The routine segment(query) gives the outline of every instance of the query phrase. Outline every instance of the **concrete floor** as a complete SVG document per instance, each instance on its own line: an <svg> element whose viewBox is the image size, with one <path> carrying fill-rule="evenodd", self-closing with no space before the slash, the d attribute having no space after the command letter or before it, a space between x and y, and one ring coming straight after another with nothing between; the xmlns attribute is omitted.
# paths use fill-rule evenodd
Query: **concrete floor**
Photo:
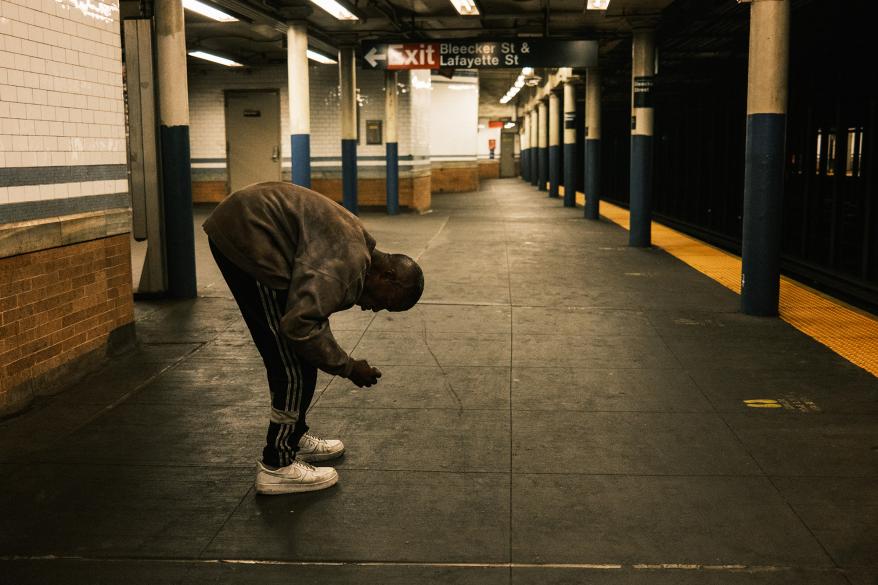
<svg viewBox="0 0 878 585"><path fill-rule="evenodd" d="M359 390L345 380L321 375L309 421L317 434L344 439L349 451L339 463L340 485L308 496L255 497L251 484L267 421L267 398L261 365L235 306L205 253L199 252L201 299L183 302L138 302L140 349L20 417L0 422L0 583L36 583L196 583L459 584L704 584L875 585L878 575L878 382L779 320L740 316L737 296L662 252L627 248L627 232L607 222L594 223L516 179L485 182L479 193L435 196L433 214L393 217L364 212L364 220L382 248L419 256L428 280L423 302L407 314L343 313L333 318L333 328L344 347L380 366L385 376L376 388ZM750 409L744 399L782 399L790 408Z"/></svg>

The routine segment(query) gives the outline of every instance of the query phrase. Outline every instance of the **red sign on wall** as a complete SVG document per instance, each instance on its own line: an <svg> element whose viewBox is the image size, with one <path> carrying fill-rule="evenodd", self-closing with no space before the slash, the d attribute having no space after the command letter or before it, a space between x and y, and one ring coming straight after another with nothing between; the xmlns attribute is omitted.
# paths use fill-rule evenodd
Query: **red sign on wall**
<svg viewBox="0 0 878 585"><path fill-rule="evenodd" d="M440 68L439 43L408 43L406 44L386 44L384 52L379 52L379 46L375 46L364 55L364 59L373 67L377 67L379 61L386 61L386 69L391 70L424 69L436 69Z"/></svg>

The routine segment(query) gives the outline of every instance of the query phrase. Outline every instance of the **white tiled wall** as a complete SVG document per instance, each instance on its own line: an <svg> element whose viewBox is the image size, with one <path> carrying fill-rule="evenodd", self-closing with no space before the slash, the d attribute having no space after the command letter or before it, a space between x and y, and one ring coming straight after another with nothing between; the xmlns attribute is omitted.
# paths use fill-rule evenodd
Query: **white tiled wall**
<svg viewBox="0 0 878 585"><path fill-rule="evenodd" d="M430 152L433 160L476 160L478 151L478 138L477 134L479 85L477 77L454 77L450 79L438 76L432 76L431 122L430 133Z"/></svg>
<svg viewBox="0 0 878 585"><path fill-rule="evenodd" d="M224 89L279 89L281 104L281 144L284 166L288 169L290 156L287 71L284 65L238 69L210 65L193 67L190 63L189 79L191 155L193 159L224 159L226 154L224 102ZM338 66L311 63L309 70L310 83L311 157L341 157ZM357 81L360 104L360 144L357 151L359 156L384 156L385 145L365 145L365 120L384 120L384 79L382 71L367 71L357 70ZM408 92L400 94L398 125L400 154L407 154L409 150L410 122ZM195 166L222 168L224 164L200 164L196 162ZM325 164L315 160L311 165L316 169Z"/></svg>
<svg viewBox="0 0 878 585"><path fill-rule="evenodd" d="M126 164L126 154L118 0L0 0L0 167L18 167ZM20 187L0 187L0 204L127 191L127 182L123 180Z"/></svg>
<svg viewBox="0 0 878 585"><path fill-rule="evenodd" d="M409 108L409 116L410 130L406 132L410 140L410 153L416 157L424 157L429 158L430 152L430 141L432 94L431 73L426 70L415 70L409 72L407 88L408 94L407 104ZM403 141L403 133L401 129L399 138Z"/></svg>
<svg viewBox="0 0 878 585"><path fill-rule="evenodd" d="M496 160L499 160L501 149L501 127L491 128L489 126L490 119L484 118L479 120L479 126L485 126L478 128L477 145L479 159L489 159L490 155L489 140L495 140L495 148L494 152Z"/></svg>

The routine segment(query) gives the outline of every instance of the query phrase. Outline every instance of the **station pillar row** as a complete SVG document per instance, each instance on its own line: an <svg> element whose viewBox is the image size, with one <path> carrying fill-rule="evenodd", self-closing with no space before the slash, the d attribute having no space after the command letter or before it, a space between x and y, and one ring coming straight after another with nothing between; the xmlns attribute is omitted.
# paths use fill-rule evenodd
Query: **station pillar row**
<svg viewBox="0 0 878 585"><path fill-rule="evenodd" d="M310 124L310 104L308 59L307 55L308 41L307 26L303 23L293 23L288 26L287 35L288 98L289 106L291 161L291 183L308 188L311 187Z"/></svg>
<svg viewBox="0 0 878 585"><path fill-rule="evenodd" d="M342 174L343 206L353 213L357 213L358 209L357 174L357 132L356 123L357 117L355 48L351 47L347 47L339 49L339 67L341 122Z"/></svg>
<svg viewBox="0 0 878 585"><path fill-rule="evenodd" d="M399 210L399 177L397 124L398 106L398 88L396 71L385 71L385 109L386 131L386 197L387 213L391 215L397 214Z"/></svg>
<svg viewBox="0 0 878 585"><path fill-rule="evenodd" d="M601 106L601 88L600 71L598 67L592 67L587 70L586 78L585 113L585 141L584 166L585 218L595 220L599 219L600 193Z"/></svg>
<svg viewBox="0 0 878 585"><path fill-rule="evenodd" d="M652 30L635 30L633 34L632 51L632 71L631 132L629 192L630 218L629 245L635 247L647 247L651 245L652 168L654 107L653 100L653 87L655 63L654 58L654 38Z"/></svg>
<svg viewBox="0 0 878 585"><path fill-rule="evenodd" d="M559 187L561 171L561 148L560 137L559 116L561 112L560 107L560 101L557 93L551 92L548 98L548 167L549 197L559 197Z"/></svg>
<svg viewBox="0 0 878 585"><path fill-rule="evenodd" d="M548 171L548 111L547 104L541 100L538 105L537 109L538 119L538 176L537 185L539 190L543 191L547 191Z"/></svg>
<svg viewBox="0 0 878 585"><path fill-rule="evenodd" d="M761 316L774 316L778 314L779 302L779 275L783 184L785 149L785 129L788 87L790 0L753 0L750 9L750 24L743 222L741 296L742 310L745 314Z"/></svg>
<svg viewBox="0 0 878 585"><path fill-rule="evenodd" d="M187 64L183 6L181 0L156 0L155 8L157 61L159 88L161 181L167 278L167 294L177 298L195 298L197 294L191 174Z"/></svg>
<svg viewBox="0 0 878 585"><path fill-rule="evenodd" d="M576 203L575 181L576 173L575 153L576 149L575 108L575 87L571 81L567 81L564 85L563 90L563 160L564 186L564 207L575 207Z"/></svg>
<svg viewBox="0 0 878 585"><path fill-rule="evenodd" d="M533 186L539 186L539 138L540 128L538 110L536 105L531 111L530 118L530 145L531 149L530 160L530 181Z"/></svg>

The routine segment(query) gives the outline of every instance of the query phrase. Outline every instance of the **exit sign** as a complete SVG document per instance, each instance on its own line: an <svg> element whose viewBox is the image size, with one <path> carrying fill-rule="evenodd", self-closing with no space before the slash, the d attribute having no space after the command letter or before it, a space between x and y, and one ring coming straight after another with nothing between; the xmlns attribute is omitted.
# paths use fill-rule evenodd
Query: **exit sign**
<svg viewBox="0 0 878 585"><path fill-rule="evenodd" d="M560 40L538 38L525 40L517 39L492 41L459 39L443 41L432 41L415 43L365 42L361 48L362 58L370 68L395 70L452 68L459 69L539 67L591 67L597 64L597 42L590 40Z"/></svg>

